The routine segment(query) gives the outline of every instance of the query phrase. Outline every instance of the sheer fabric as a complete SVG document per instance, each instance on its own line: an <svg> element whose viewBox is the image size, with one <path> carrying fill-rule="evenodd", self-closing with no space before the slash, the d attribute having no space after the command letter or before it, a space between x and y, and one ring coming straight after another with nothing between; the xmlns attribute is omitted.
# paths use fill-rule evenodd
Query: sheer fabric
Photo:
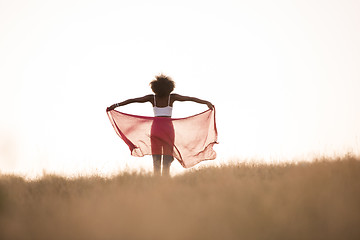
<svg viewBox="0 0 360 240"><path fill-rule="evenodd" d="M189 168L204 160L212 160L216 158L216 153L213 149L213 145L217 143L217 132L215 118L215 109L211 110L210 109L199 114L185 118L149 117L128 114L113 110L107 112L110 121L116 132L128 146L133 156L140 157L147 155L170 155L176 158L184 168Z"/></svg>

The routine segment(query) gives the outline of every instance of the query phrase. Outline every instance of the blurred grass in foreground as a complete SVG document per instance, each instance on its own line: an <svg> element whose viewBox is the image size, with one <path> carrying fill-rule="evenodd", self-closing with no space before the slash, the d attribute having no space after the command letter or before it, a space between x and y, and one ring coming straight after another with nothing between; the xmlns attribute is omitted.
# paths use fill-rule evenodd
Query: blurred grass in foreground
<svg viewBox="0 0 360 240"><path fill-rule="evenodd" d="M159 178L148 175L124 173L109 179L94 176L69 179L57 176L48 175L39 180L28 182L17 176L0 176L0 239L127 239L305 239L360 239L360 159L350 156L339 159L325 159L311 163L272 165L248 165L243 164L219 167L206 168L171 178Z"/></svg>

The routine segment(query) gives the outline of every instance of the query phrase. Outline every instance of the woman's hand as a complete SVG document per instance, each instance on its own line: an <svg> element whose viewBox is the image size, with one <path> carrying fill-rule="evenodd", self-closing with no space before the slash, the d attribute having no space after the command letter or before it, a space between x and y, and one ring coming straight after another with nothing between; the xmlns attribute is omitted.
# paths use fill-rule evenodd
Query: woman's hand
<svg viewBox="0 0 360 240"><path fill-rule="evenodd" d="M110 111L115 109L116 107L116 105L114 104L109 107L107 107L106 111Z"/></svg>
<svg viewBox="0 0 360 240"><path fill-rule="evenodd" d="M210 102L208 102L206 103L209 108L209 109L213 110L214 107L212 103Z"/></svg>

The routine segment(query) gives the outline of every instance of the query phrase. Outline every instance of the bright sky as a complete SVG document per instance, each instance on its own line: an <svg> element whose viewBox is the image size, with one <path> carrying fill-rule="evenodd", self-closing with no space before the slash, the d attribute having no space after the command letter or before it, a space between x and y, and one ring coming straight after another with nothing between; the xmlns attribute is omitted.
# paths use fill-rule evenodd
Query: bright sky
<svg viewBox="0 0 360 240"><path fill-rule="evenodd" d="M120 170L141 168L152 171L151 157L135 158L130 156L128 148L114 132L104 112L107 106L123 100L152 93L148 83L160 72L172 76L177 85L174 92L209 100L216 106L219 143L215 148L218 154L217 162L227 162L235 158L239 161L254 159L266 161L281 161L321 154L332 155L349 151L359 154L360 140L360 2L347 0L249 1L231 0L213 1L183 0L179 1L113 0L64 0L54 1L0 0L0 172L10 172L33 176L43 171L67 174L112 173ZM187 116L205 110L206 106L189 103L174 103L174 117ZM151 104L132 104L117 110L144 115L152 115ZM173 163L172 172L182 171L179 163Z"/></svg>

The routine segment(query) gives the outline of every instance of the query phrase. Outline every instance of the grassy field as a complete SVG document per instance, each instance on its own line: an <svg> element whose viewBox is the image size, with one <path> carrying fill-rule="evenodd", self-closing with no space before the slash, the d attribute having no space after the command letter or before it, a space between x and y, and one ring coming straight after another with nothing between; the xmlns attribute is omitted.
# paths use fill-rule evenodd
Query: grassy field
<svg viewBox="0 0 360 240"><path fill-rule="evenodd" d="M39 180L28 182L21 178L13 176L0 176L0 239L100 239L104 240L121 239L296 239L360 239L360 159L349 156L341 159L324 160L307 163L276 165L254 165L244 164L219 167L205 168L171 178L160 178L147 175L123 173L108 179L94 176L69 179L57 176L48 175Z"/></svg>

